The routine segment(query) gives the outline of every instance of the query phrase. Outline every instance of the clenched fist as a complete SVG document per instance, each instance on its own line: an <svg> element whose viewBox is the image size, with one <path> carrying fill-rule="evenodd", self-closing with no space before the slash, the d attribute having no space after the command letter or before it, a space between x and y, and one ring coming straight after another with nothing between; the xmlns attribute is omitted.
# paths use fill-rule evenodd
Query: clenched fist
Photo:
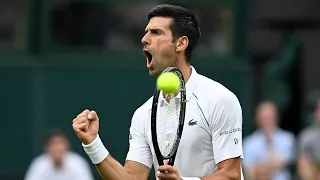
<svg viewBox="0 0 320 180"><path fill-rule="evenodd" d="M95 111L84 110L84 111L77 116L73 121L73 122L72 126L78 137L83 143L84 144L89 144L94 141L98 134L99 128L99 119Z"/></svg>

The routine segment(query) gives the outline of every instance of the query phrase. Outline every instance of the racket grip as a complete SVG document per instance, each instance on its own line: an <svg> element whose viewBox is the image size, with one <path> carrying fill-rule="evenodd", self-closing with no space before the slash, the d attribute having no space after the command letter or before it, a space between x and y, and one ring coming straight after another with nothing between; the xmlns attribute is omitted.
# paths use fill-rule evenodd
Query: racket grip
<svg viewBox="0 0 320 180"><path fill-rule="evenodd" d="M169 160L168 165L173 166L174 164L175 158L173 157Z"/></svg>

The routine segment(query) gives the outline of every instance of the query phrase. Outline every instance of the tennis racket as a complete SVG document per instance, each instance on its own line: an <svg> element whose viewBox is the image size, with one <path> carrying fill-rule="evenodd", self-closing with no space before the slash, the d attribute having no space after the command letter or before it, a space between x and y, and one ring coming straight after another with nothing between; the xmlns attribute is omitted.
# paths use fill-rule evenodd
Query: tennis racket
<svg viewBox="0 0 320 180"><path fill-rule="evenodd" d="M178 94L166 94L165 97L167 97L166 100L164 98L160 97L162 92L156 87L153 98L151 114L151 126L152 142L159 166L163 166L163 160L169 160L168 164L173 166L178 148L182 134L184 124L186 107L186 93L185 82L182 74L177 68L173 67L166 68L163 72L173 72L177 74L180 80L181 84Z"/></svg>

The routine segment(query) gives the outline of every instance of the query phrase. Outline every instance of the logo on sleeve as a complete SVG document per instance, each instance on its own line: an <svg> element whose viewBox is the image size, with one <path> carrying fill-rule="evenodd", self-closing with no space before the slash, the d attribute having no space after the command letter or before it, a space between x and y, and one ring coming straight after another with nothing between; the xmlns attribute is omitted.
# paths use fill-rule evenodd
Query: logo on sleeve
<svg viewBox="0 0 320 180"><path fill-rule="evenodd" d="M240 128L235 128L225 131L219 133L220 136L226 135L237 132L241 132L243 130Z"/></svg>
<svg viewBox="0 0 320 180"><path fill-rule="evenodd" d="M234 138L234 143L237 144L238 144L239 140L236 138Z"/></svg>

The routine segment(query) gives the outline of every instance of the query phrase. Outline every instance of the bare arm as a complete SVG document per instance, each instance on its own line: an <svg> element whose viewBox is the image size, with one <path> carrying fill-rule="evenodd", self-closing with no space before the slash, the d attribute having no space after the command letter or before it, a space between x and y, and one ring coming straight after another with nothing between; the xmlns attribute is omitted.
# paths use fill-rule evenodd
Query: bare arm
<svg viewBox="0 0 320 180"><path fill-rule="evenodd" d="M73 128L79 138L82 142L85 151L98 169L101 175L104 180L146 180L148 177L151 165L152 165L152 155L149 146L144 137L144 135L140 132L144 130L139 129L140 126L134 120L132 126L130 129L130 134L132 134L132 138L130 138L130 147L129 151L127 155L127 161L124 167L118 162L112 158L107 150L104 146L98 134L99 124L98 125L99 119L97 115L94 111L85 110L80 114L73 121Z"/></svg>
<svg viewBox="0 0 320 180"><path fill-rule="evenodd" d="M250 180L254 180L255 178L255 170L256 170L255 166L248 166L247 168L246 166L245 173L246 179Z"/></svg>
<svg viewBox="0 0 320 180"><path fill-rule="evenodd" d="M312 137L310 133L312 133L313 132L309 130L311 129L306 129L299 135L298 139L299 145L299 152L297 162L297 171L299 175L302 180L312 180L316 179L315 167L314 166L312 159L309 155L312 154L312 142L310 137Z"/></svg>
<svg viewBox="0 0 320 180"><path fill-rule="evenodd" d="M231 158L233 159L228 159L217 164L218 170L216 173L206 176L201 178L201 180L241 180L241 158Z"/></svg>
<svg viewBox="0 0 320 180"><path fill-rule="evenodd" d="M123 179L130 180L147 180L150 171L149 167L146 166L140 163L132 161L126 161L124 168L122 165L109 155L106 159L101 162L100 164L96 165L100 173L100 174L104 180L125 180Z"/></svg>
<svg viewBox="0 0 320 180"><path fill-rule="evenodd" d="M315 179L315 175L314 168L309 157L305 154L301 154L298 159L298 160L297 166L299 175L300 176L302 180L311 180Z"/></svg>

